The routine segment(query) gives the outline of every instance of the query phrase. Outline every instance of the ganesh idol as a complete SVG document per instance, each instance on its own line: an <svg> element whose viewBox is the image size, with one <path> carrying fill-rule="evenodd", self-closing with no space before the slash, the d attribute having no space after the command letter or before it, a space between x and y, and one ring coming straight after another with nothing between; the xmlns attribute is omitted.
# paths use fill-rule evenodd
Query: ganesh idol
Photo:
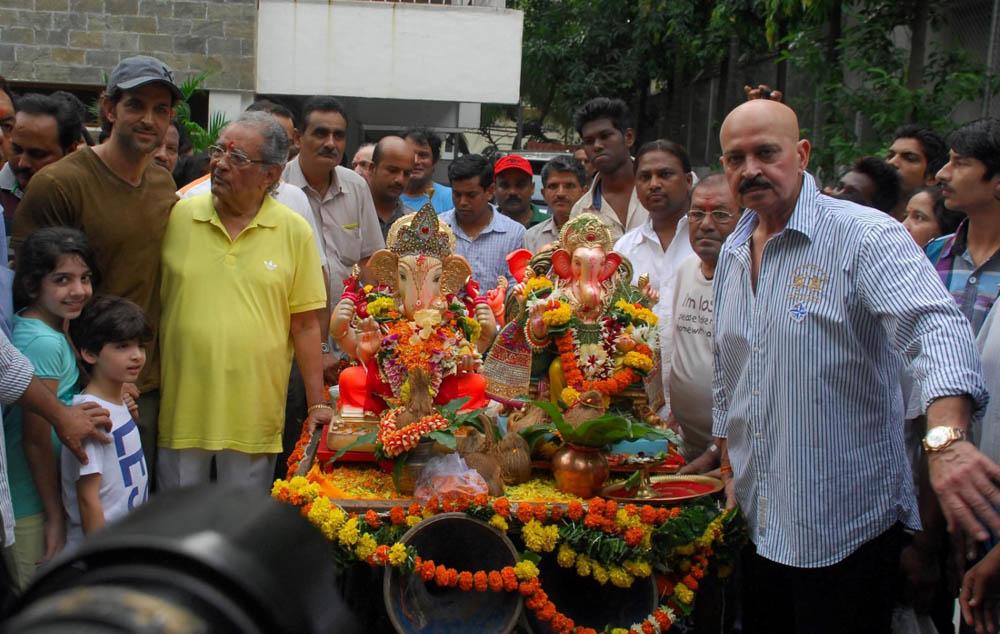
<svg viewBox="0 0 1000 634"><path fill-rule="evenodd" d="M596 215L584 213L564 223L556 249L542 258L551 262L546 274L537 265L537 255L527 267L512 271L520 282L513 292L519 303L513 311L508 307L510 322L501 334L487 362L487 373L498 385L491 393L512 393L509 376L527 376L527 371L513 372L509 365L520 356L513 353L519 340L532 352L530 359L535 372L547 375L551 401L564 407L572 407L584 393L600 392L606 406L628 388L640 383L652 370L658 354L657 316L649 309L659 299L644 277L637 287L631 284L631 264L612 248L613 244L609 230ZM520 267L525 258L512 257L508 260ZM519 391L526 391L527 386L520 386Z"/></svg>
<svg viewBox="0 0 1000 634"><path fill-rule="evenodd" d="M331 318L330 333L340 348L358 363L340 373L340 415L349 418L376 417L387 407L410 402L410 375L419 368L421 377L429 377L431 385L419 389L428 389L435 405L466 397L465 410L486 406L486 379L477 372L498 328L489 299L476 296L471 267L465 258L455 254L455 238L448 226L439 222L435 211L427 204L420 211L395 221L387 235L387 248L374 253L367 264L376 282L374 286L363 286L351 277L345 283L345 291Z"/></svg>

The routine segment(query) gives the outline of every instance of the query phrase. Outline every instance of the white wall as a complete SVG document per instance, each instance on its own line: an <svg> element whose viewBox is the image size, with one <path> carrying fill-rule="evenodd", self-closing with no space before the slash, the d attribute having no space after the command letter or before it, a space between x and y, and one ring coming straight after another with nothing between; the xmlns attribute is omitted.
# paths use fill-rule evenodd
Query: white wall
<svg viewBox="0 0 1000 634"><path fill-rule="evenodd" d="M514 10L442 5L420 5L383 2L260 0L258 15L257 64L257 92L304 95L321 94L375 98L425 100L482 103L516 103L519 99L523 13Z"/></svg>

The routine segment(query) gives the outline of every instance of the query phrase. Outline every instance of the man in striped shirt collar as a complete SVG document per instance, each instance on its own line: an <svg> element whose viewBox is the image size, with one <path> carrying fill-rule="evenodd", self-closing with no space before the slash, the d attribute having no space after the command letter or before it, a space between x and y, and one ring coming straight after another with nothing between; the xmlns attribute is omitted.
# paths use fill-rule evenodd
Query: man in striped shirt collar
<svg viewBox="0 0 1000 634"><path fill-rule="evenodd" d="M811 144L800 138L795 112L779 102L755 99L738 107L727 117L721 129L722 163L731 188L747 211L722 249L714 281L715 345L713 434L720 439L728 504L738 503L747 518L752 543L746 558L746 632L888 632L902 527L920 528L903 441L903 406L898 382L902 363L908 362L921 387L928 422L931 477L950 526L981 540L988 537L982 523L1000 528L1000 520L987 501L1000 501L1000 492L989 479L1000 477L1000 469L960 437L988 400L970 330L926 258L899 223L875 210L822 195L807 170Z"/></svg>

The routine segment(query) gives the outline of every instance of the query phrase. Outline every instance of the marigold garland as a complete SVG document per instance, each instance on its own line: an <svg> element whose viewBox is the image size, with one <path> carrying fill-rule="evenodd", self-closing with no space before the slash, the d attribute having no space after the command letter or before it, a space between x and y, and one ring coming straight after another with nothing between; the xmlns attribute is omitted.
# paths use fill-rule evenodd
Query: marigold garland
<svg viewBox="0 0 1000 634"><path fill-rule="evenodd" d="M585 504L573 500L566 508L523 502L513 506L507 498L490 498L485 495L459 499L431 500L423 507L415 503L406 508L395 507L387 513L349 514L321 494L320 486L301 476L275 482L271 493L276 499L300 507L304 515L341 549L342 555L371 565L390 566L420 575L426 582L467 591L518 591L537 618L558 632L597 632L576 626L571 619L559 612L540 586L538 568L529 560L495 571L459 571L420 558L413 548L396 541L406 529L439 512L460 511L489 522L500 531L519 525L526 546L537 552L551 552L557 548L557 563L564 568L574 567L579 575L592 577L597 583L629 588L636 578L649 577L653 571L649 557L650 535L667 527L672 521L686 516L682 508L639 507L594 497ZM723 525L734 517L734 511L716 515L694 539L674 546L669 555L674 558L666 583L664 604L640 622L613 632L665 632L673 625L675 613L690 614L698 587L716 549L725 543ZM612 538L638 544L626 551L635 555L620 561L600 561L579 550L596 539L593 530ZM588 528L575 543L571 535L583 526ZM679 525L690 526L690 518ZM689 512L703 512L694 507ZM378 543L386 538L391 543Z"/></svg>
<svg viewBox="0 0 1000 634"><path fill-rule="evenodd" d="M580 393L592 390L596 390L606 395L613 396L621 393L629 386L640 380L641 376L637 373L635 369L626 365L612 373L611 378L593 381L585 379L577 361L576 345L572 329L570 329L555 338L557 349L560 355L562 371L568 385ZM653 367L651 358L648 366Z"/></svg>

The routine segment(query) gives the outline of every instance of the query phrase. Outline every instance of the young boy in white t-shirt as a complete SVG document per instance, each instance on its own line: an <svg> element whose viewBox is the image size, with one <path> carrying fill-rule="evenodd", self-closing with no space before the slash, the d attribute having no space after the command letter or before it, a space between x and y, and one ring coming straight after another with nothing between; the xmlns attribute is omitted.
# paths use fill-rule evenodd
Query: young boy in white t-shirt
<svg viewBox="0 0 1000 634"><path fill-rule="evenodd" d="M145 343L152 336L142 310L132 302L118 297L102 296L91 301L71 326L72 338L90 371L91 379L84 391L73 399L73 404L89 401L97 403L110 412L112 423L110 444L103 444L90 440L83 442L89 464L83 465L64 448L61 455L61 472L63 504L68 515L67 548L76 547L88 535L121 518L148 498L148 474L137 424L122 399L122 385L136 381L146 361Z"/></svg>

